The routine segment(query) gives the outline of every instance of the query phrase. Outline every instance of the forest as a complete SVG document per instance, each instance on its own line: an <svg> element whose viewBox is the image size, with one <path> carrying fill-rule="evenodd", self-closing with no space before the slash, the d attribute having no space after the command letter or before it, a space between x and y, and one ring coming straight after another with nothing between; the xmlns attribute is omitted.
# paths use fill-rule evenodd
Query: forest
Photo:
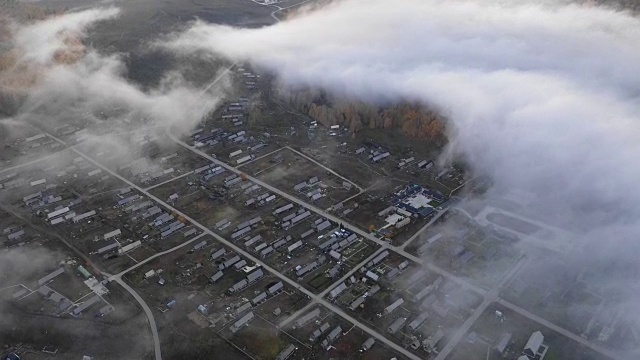
<svg viewBox="0 0 640 360"><path fill-rule="evenodd" d="M447 143L446 131L446 119L438 112L424 105L410 102L391 103L382 105L370 103L355 99L335 98L323 91L310 89L297 90L278 89L277 93L279 98L295 108L325 126L338 125L347 128L354 137L365 129L386 129L399 130L407 137L413 139L427 139L441 147Z"/></svg>

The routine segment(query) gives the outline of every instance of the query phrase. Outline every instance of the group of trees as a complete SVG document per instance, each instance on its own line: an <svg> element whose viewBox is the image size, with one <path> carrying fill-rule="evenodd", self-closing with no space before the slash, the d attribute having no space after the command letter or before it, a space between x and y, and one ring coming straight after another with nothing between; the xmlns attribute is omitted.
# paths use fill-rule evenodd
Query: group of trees
<svg viewBox="0 0 640 360"><path fill-rule="evenodd" d="M279 90L279 96L300 111L306 113L312 118L325 126L338 125L345 127L354 135L366 128L371 129L399 129L405 136L416 139L428 139L440 145L446 144L445 120L439 113L423 105L408 102L386 105L376 105L358 100L348 99L334 100L322 91L309 89L300 91Z"/></svg>

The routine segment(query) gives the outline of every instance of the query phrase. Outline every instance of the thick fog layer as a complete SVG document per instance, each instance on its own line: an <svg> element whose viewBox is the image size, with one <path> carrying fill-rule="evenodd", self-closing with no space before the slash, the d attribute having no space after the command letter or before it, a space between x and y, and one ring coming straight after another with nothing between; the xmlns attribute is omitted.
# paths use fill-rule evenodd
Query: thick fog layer
<svg viewBox="0 0 640 360"><path fill-rule="evenodd" d="M61 125L75 117L97 121L94 114L109 109L119 109L118 120L132 121L146 119L160 125L176 125L188 130L219 102L219 96L202 96L202 90L192 86L177 72L168 72L158 87L145 90L126 79L126 69L123 59L126 54L104 55L86 44L86 38L93 25L100 21L107 21L119 15L119 10L114 8L97 8L53 17L26 25L14 23L11 38L16 60L14 67L7 69L0 79L11 79L15 84L17 75L30 81L18 87L25 92L26 98L16 118L25 121L41 118L56 125Z"/></svg>
<svg viewBox="0 0 640 360"><path fill-rule="evenodd" d="M640 163L640 101L640 20L626 13L599 7L586 7L574 4L539 4L522 1L473 0L405 0L398 2L378 0L343 0L261 29L240 29L197 22L160 44L173 51L189 55L204 51L225 56L232 61L246 61L279 75L279 81L286 85L321 87L336 93L371 101L414 100L439 109L449 120L450 143L444 157L463 156L475 174L489 174L495 185L489 197L515 190L532 194L525 214L566 229L571 239L559 238L552 241L571 243L569 264L609 269L616 276L602 275L602 284L616 296L627 318L640 317L637 257L640 253ZM178 73L168 73L156 89L143 89L127 80L123 56L100 53L82 41L97 21L107 21L118 15L118 10L106 8L76 12L27 25L13 24L11 37L15 50L16 64L0 76L0 90L17 88L15 82L24 78L25 99L17 115L7 123L37 120L61 125L76 117L101 122L94 114L118 108L117 120L132 121L143 118L159 125L180 125L187 130L219 102L216 96L202 97L202 90L192 86ZM99 140L117 143L104 136Z"/></svg>
<svg viewBox="0 0 640 360"><path fill-rule="evenodd" d="M640 21L629 14L605 8L566 4L535 4L526 2L413 0L394 2L382 0L345 0L262 29L239 29L197 22L173 39L169 47L184 52L205 50L222 54L233 60L247 61L277 73L282 82L289 85L319 86L332 91L373 101L407 99L420 101L440 109L451 121L451 153L464 156L476 172L490 175L495 182L494 192L503 193L516 189L534 194L527 210L531 215L559 225L577 235L575 250L576 264L634 264L640 251L637 238L640 233L640 191L636 185L640 180L640 112L638 99L640 79ZM620 283L631 294L637 290L635 266ZM620 299L630 309L637 307L636 295Z"/></svg>
<svg viewBox="0 0 640 360"><path fill-rule="evenodd" d="M48 20L37 22L28 26L22 26L16 24L17 29L14 39L15 46L22 52L22 60L27 61L32 60L42 64L47 64L51 62L56 54L65 48L69 48L72 44L68 41L70 37L84 37L88 28L97 22L103 20L112 19L119 14L119 10L115 8L107 8L103 9L93 9L54 17Z"/></svg>
<svg viewBox="0 0 640 360"><path fill-rule="evenodd" d="M633 186L640 178L640 169L636 161L640 148L640 110L637 103L640 59L640 21L628 14L595 7L538 5L520 2L410 0L395 4L380 0L343 1L271 26L259 29L237 29L198 22L174 39L168 46L186 52L204 49L223 54L234 60L247 60L278 73L284 83L317 86L370 100L415 99L439 108L451 119L453 150L468 158L477 171L491 174L500 189L518 188L533 192L545 207L562 208L564 218L575 224L584 224L585 216L601 225L618 222L635 228L640 217L640 192Z"/></svg>

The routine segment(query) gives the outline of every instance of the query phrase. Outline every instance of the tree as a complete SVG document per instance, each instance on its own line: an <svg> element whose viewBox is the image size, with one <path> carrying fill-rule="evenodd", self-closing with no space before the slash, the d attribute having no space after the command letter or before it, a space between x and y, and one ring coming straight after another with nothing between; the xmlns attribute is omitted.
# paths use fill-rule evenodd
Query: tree
<svg viewBox="0 0 640 360"><path fill-rule="evenodd" d="M407 102L403 102L383 107L353 99L333 99L326 92L309 89L282 90L278 89L279 95L292 106L306 113L312 118L326 127L338 124L348 129L352 135L356 134L366 126L370 129L386 129L399 128L407 137L419 139L428 139L440 144L446 143L445 128L445 119L437 112L423 105Z"/></svg>

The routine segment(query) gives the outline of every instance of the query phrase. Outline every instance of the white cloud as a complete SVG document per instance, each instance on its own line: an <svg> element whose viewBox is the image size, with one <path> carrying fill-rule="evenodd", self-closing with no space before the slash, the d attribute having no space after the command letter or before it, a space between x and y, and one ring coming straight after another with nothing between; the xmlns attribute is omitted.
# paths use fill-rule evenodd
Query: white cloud
<svg viewBox="0 0 640 360"><path fill-rule="evenodd" d="M319 87L368 100L416 100L439 108L449 116L455 135L452 139L452 150L465 156L477 171L489 174L495 181L495 192L523 189L536 195L528 211L532 215L563 226L578 234L575 264L635 265L640 251L640 165L640 112L638 99L640 92L640 21L627 13L605 8L547 2L540 4L524 1L508 2L493 0L406 0L399 2L384 0L344 0L261 29L240 29L197 22L168 42L169 48L186 53L205 50L276 72L283 84ZM608 279L608 285L618 284L621 306L638 308L637 281L626 276ZM628 318L640 316L636 313L628 313Z"/></svg>
<svg viewBox="0 0 640 360"><path fill-rule="evenodd" d="M13 42L19 56L17 63L27 64L31 73L35 74L36 81L29 89L18 118L29 120L37 114L48 117L48 121L62 124L71 117L84 113L91 113L97 110L120 109L121 116L132 118L145 118L157 125L172 125L184 130L190 129L209 111L217 105L221 96L220 90L226 86L224 81L207 93L186 81L177 72L166 72L163 80L156 88L144 89L127 79L127 70L121 54L106 55L82 44L88 34L88 30L98 22L115 18L121 11L116 8L96 8L62 15L27 25L16 25ZM55 57L61 53L71 53L63 62Z"/></svg>
<svg viewBox="0 0 640 360"><path fill-rule="evenodd" d="M499 186L530 188L543 197L558 198L577 206L586 203L615 202L619 214L636 210L640 195L631 185L640 180L640 167L632 165L640 149L640 111L637 104L640 58L640 22L630 15L608 9L575 5L539 5L526 2L411 0L395 3L379 0L355 1L346 0L262 29L240 29L197 22L169 42L168 47L181 52L208 50L235 60L245 60L278 73L284 83L317 86L367 99L415 99L437 106L450 116L458 134L454 141L457 150L468 156L479 169L493 174Z"/></svg>
<svg viewBox="0 0 640 360"><path fill-rule="evenodd" d="M86 31L97 22L115 18L121 12L116 8L96 8L57 16L25 26L19 26L13 39L16 46L22 50L24 60L37 62L41 64L47 64L51 62L53 57L56 52L68 46L65 42L68 38L69 34L80 37L86 36Z"/></svg>

